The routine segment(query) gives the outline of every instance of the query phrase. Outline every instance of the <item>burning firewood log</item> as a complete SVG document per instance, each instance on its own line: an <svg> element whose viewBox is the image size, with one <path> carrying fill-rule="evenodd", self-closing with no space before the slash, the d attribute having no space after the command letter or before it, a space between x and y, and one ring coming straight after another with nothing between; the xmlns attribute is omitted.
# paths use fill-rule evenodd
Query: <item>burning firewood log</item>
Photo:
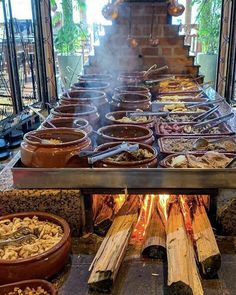
<svg viewBox="0 0 236 295"><path fill-rule="evenodd" d="M146 213L147 219L145 225L144 232L144 236L142 248L142 255L152 258L154 258L161 259L166 257L166 237L165 228L158 211L157 205L158 197L154 195L149 195L149 200Z"/></svg>
<svg viewBox="0 0 236 295"><path fill-rule="evenodd" d="M100 236L105 236L112 223L119 208L119 205L123 203L125 198L124 195L112 195L106 194L104 195L93 195L93 205L94 227L94 233L98 234ZM122 199L118 201L120 202L116 202L117 199Z"/></svg>
<svg viewBox="0 0 236 295"><path fill-rule="evenodd" d="M200 264L203 273L209 277L214 277L219 269L221 264L221 257L217 243L209 220L206 211L205 206L206 202L202 196L188 196L184 195L180 197L180 201L181 209L183 213L185 221L185 225L194 242L198 260Z"/></svg>
<svg viewBox="0 0 236 295"><path fill-rule="evenodd" d="M221 265L221 257L219 249L209 220L204 206L198 198L197 203L194 209L193 219L192 222L193 236L196 247L197 256L202 269L202 272L209 277L214 277L219 269Z"/></svg>
<svg viewBox="0 0 236 295"><path fill-rule="evenodd" d="M171 294L198 295L204 294L203 291L196 263L194 256L193 244L190 238L187 234L185 227L184 219L180 209L180 205L175 201L171 198L169 202L168 207L164 208L162 206L162 219L165 215L166 233L166 243L168 266L168 283L169 289ZM159 207L161 210L161 204L159 201Z"/></svg>
<svg viewBox="0 0 236 295"><path fill-rule="evenodd" d="M109 292L115 279L127 249L128 243L133 230L134 225L137 222L139 206L139 198L134 195L128 196L120 210L118 212L97 253L89 269L91 272L88 282L90 288L97 291L104 292Z"/></svg>

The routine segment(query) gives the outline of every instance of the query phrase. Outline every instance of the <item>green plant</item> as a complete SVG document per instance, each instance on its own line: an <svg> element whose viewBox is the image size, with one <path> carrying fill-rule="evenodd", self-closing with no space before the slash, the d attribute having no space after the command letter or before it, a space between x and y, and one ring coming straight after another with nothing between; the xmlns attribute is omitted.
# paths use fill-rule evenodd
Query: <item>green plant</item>
<svg viewBox="0 0 236 295"><path fill-rule="evenodd" d="M221 21L221 12L222 0L192 0L192 4L196 4L200 6L198 6L198 15L196 21L198 23L199 27L198 33L199 37L199 41L201 42L202 46L202 52L208 54L217 54L219 46L220 23Z"/></svg>
<svg viewBox="0 0 236 295"><path fill-rule="evenodd" d="M81 48L83 40L87 39L87 30L83 28L82 23L76 24L73 19L73 9L74 9L72 0L62 0L61 3L62 12L56 12L52 20L52 24L56 27L59 23L63 25L57 31L54 43L55 43L55 47L59 54L64 55L73 55L77 53ZM77 7L82 10L86 9L84 0L77 0ZM51 5L55 3L55 0L51 0Z"/></svg>

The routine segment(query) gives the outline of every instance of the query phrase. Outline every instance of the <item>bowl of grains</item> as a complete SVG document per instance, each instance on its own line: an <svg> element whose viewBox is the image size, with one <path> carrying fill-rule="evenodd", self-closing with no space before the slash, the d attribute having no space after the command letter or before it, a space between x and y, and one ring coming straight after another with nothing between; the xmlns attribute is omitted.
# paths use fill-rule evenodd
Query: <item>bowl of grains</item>
<svg viewBox="0 0 236 295"><path fill-rule="evenodd" d="M57 293L57 289L50 283L48 281L36 279L37 280L30 280L22 281L10 284L0 286L0 295L51 295L56 295Z"/></svg>
<svg viewBox="0 0 236 295"><path fill-rule="evenodd" d="M52 214L41 212L27 212L23 213L18 213L0 217L0 283L11 283L13 282L31 279L44 279L50 277L55 274L64 266L68 259L71 247L71 241L70 228L68 224L64 219Z"/></svg>

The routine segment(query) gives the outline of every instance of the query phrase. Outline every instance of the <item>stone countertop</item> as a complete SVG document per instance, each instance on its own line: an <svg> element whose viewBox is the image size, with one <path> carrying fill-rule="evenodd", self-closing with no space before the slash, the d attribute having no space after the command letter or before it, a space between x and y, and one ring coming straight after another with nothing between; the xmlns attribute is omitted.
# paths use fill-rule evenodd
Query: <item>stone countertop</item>
<svg viewBox="0 0 236 295"><path fill-rule="evenodd" d="M73 234L78 235L82 232L82 201L81 194L79 189L15 189L13 186L13 180L11 168L17 161L19 158L19 152L6 166L0 173L0 211L2 215L26 211L42 211L52 213L62 217L69 223Z"/></svg>

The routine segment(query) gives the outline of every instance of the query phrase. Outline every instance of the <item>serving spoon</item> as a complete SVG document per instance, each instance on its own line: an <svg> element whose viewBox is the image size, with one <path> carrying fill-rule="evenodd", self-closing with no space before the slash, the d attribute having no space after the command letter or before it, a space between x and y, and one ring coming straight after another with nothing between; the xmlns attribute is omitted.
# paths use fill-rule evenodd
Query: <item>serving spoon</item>
<svg viewBox="0 0 236 295"><path fill-rule="evenodd" d="M199 137L193 144L193 148L196 150L200 150L206 148L211 144L213 144L223 142L229 140L231 141L236 145L235 141L233 141L233 137L234 139L236 136L234 135L232 136L230 136L218 139L213 141L209 141L209 140L203 137Z"/></svg>

